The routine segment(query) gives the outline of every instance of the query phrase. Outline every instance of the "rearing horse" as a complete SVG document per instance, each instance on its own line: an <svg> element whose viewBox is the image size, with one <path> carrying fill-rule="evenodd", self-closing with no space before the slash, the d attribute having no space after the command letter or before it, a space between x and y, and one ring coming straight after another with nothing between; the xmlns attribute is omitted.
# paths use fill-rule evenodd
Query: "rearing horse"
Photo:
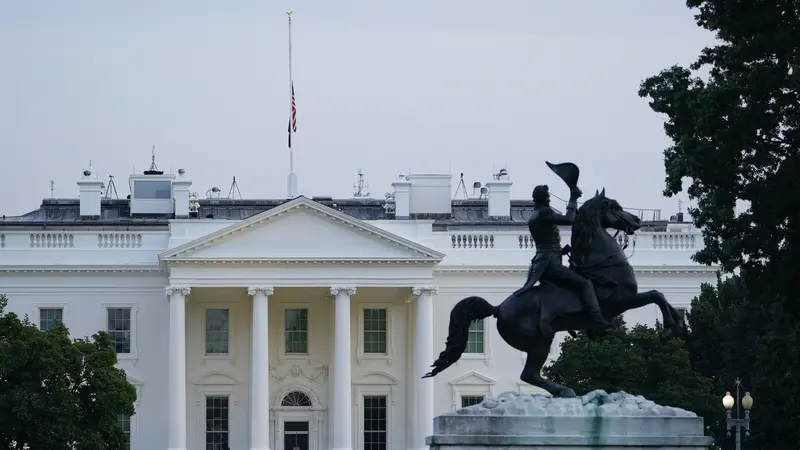
<svg viewBox="0 0 800 450"><path fill-rule="evenodd" d="M544 281L520 297L511 295L496 307L478 296L468 297L458 302L451 311L446 347L424 378L435 376L456 362L464 352L467 344L469 327L472 322L492 316L497 318L496 324L500 336L512 347L527 354L526 362L520 377L522 381L541 388L558 397L575 397L573 389L545 379L541 376L541 370L549 354L555 332L586 329L590 322L590 317L584 310L577 292ZM653 304L659 306L663 319L662 339L682 335L686 325L680 313L672 307L661 292L655 290L639 293L634 271L618 242L606 230L613 229L632 234L642 226L639 218L623 210L616 200L606 197L605 189L588 200L578 210L571 234L572 255L569 266L591 281L595 287L602 314L608 320L630 310Z"/></svg>

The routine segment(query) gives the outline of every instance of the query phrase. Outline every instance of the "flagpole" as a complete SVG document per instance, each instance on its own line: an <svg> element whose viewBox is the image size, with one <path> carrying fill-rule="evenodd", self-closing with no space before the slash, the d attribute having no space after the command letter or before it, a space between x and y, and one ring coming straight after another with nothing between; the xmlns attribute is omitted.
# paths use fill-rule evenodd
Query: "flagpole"
<svg viewBox="0 0 800 450"><path fill-rule="evenodd" d="M290 10L286 13L288 17L288 60L289 70L290 92L289 125L288 129L289 137L289 148L290 152L289 173L287 180L287 198L293 198L297 196L297 177L294 171L293 148L291 144L293 135L293 125L292 121L293 117L293 106L292 104L294 95L293 90L292 65L292 15L293 11Z"/></svg>

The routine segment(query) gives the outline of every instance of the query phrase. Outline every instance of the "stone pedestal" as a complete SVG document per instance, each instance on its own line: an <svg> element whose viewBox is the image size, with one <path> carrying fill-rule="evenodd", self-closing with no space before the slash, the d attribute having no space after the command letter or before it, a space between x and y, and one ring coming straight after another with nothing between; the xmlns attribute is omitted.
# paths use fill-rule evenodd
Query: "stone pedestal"
<svg viewBox="0 0 800 450"><path fill-rule="evenodd" d="M543 396L506 392L497 397L487 398L480 404L435 417L433 435L425 440L432 450L480 450L484 449L525 450L581 450L590 449L617 450L708 450L713 438L704 436L703 419L686 410L658 405L642 397L621 393L608 394L603 391L594 391L582 397L571 399L555 399Z"/></svg>

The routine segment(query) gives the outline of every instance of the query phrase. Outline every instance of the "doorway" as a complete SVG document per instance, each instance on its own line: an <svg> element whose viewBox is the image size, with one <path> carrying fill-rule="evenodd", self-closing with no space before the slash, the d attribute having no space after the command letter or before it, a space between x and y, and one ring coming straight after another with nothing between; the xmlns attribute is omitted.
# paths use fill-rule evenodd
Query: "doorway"
<svg viewBox="0 0 800 450"><path fill-rule="evenodd" d="M283 426L284 432L284 441L283 450L310 450L309 439L309 421L285 421Z"/></svg>

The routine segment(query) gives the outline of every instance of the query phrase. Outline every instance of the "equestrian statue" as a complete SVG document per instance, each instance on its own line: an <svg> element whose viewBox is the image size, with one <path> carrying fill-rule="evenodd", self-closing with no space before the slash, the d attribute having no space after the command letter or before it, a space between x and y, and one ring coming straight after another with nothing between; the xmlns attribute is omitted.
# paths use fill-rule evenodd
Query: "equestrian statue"
<svg viewBox="0 0 800 450"><path fill-rule="evenodd" d="M546 185L537 186L533 192L534 211L527 224L536 247L525 285L496 306L477 296L468 297L458 302L451 311L448 336L445 347L424 378L435 376L455 363L465 351L471 323L491 316L496 318L498 333L512 347L527 354L526 362L520 377L522 381L541 388L556 397L575 397L575 391L541 377L541 370L549 354L555 333L562 331L573 332L584 329L592 338L609 331L611 320L627 311L652 304L658 305L663 318L662 339L683 335L686 325L683 317L667 300L661 292L654 290L639 293L634 271L617 240L606 229L612 229L631 235L641 227L641 219L623 209L617 201L606 196L604 188L577 209L577 200L583 192L578 188L579 168L573 163L552 164L547 162L548 167L570 187L570 199L563 215L551 209L549 190ZM561 247L559 226L572 226L570 245ZM562 255L571 254L569 267L562 265Z"/></svg>

